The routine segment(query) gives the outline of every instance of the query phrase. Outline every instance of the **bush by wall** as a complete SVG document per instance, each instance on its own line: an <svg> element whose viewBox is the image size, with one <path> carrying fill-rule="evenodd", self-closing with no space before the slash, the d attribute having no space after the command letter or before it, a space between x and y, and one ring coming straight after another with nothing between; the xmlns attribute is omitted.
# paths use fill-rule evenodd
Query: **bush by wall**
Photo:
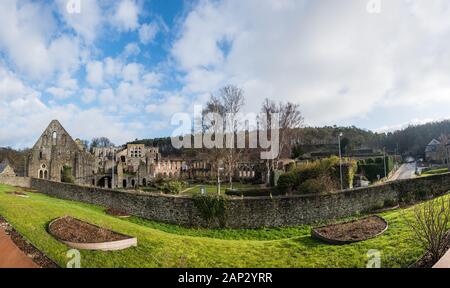
<svg viewBox="0 0 450 288"><path fill-rule="evenodd" d="M144 191L149 192L162 192L166 194L171 194L176 195L183 191L186 187L186 183L176 180L167 180L160 178L154 182L150 183L150 186L143 189Z"/></svg>
<svg viewBox="0 0 450 288"><path fill-rule="evenodd" d="M209 226L213 226L213 222L216 221L218 222L220 227L223 227L225 224L225 208L226 210L225 200L222 196L218 195L197 195L193 197L194 201L194 205L199 212L202 218L207 222Z"/></svg>
<svg viewBox="0 0 450 288"><path fill-rule="evenodd" d="M364 161L359 161L358 166L358 174L361 174L367 177L369 181L373 182L378 180L379 175L381 179L385 177L384 160L382 156L377 158L371 158L367 159L363 162ZM389 174L394 168L394 158L391 156L386 156L386 173Z"/></svg>
<svg viewBox="0 0 450 288"><path fill-rule="evenodd" d="M300 194L317 193L324 193L336 190L340 190L340 161L338 157L330 157L301 165L301 166L281 175L278 182L278 189L288 193ZM357 170L357 164L355 160L344 159L342 164L343 184L345 189L353 187L353 179Z"/></svg>
<svg viewBox="0 0 450 288"><path fill-rule="evenodd" d="M75 181L72 171L72 167L66 166L66 164L63 168L61 178L61 182L65 183L69 183L73 184Z"/></svg>

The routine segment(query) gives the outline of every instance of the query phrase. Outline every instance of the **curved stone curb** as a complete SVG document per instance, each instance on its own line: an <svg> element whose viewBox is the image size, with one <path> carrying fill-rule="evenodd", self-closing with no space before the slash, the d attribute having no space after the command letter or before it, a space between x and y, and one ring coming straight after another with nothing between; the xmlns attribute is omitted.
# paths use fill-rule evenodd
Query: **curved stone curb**
<svg viewBox="0 0 450 288"><path fill-rule="evenodd" d="M333 225L345 224L360 221L368 218L375 217L380 219L385 223L386 227L380 232L375 235L372 236L365 239L353 240L347 240L347 241L329 238L317 232L317 229L323 228L331 225L329 225L318 227L312 229L311 234L312 237L333 245L345 245L360 242L366 241L380 236L386 232L389 227L388 222L383 218L379 216L375 215L375 216L366 217L361 219L345 222L335 224Z"/></svg>
<svg viewBox="0 0 450 288"><path fill-rule="evenodd" d="M31 196L18 194L14 192L7 192L6 194L10 196L12 196L22 198L31 198L29 197Z"/></svg>
<svg viewBox="0 0 450 288"><path fill-rule="evenodd" d="M89 250L110 251L114 251L123 250L132 247L137 247L137 238L136 238L110 230L109 231L122 236L129 237L129 239L114 241L98 243L79 243L67 241L60 239L51 232L51 226L56 222L67 217L62 217L54 220L48 225L48 233L54 237L54 238L72 248L83 250ZM106 229L93 224L89 223L88 224L96 227L102 229ZM75 220L81 221L87 223L87 222L77 219Z"/></svg>
<svg viewBox="0 0 450 288"><path fill-rule="evenodd" d="M396 206L380 209L372 211L372 213L382 213L391 211L396 210L400 208L400 205L396 205Z"/></svg>
<svg viewBox="0 0 450 288"><path fill-rule="evenodd" d="M121 219L127 219L133 217L130 215L124 215L120 216L111 214L106 211L105 210L105 214L109 216Z"/></svg>

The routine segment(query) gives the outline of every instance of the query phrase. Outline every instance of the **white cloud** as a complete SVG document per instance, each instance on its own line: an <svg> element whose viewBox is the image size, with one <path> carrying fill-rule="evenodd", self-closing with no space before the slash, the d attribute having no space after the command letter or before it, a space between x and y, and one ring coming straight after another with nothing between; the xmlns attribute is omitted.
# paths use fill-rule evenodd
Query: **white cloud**
<svg viewBox="0 0 450 288"><path fill-rule="evenodd" d="M397 124L393 125L380 127L374 130L375 132L382 133L386 133L393 132L395 131L404 129L410 126L426 124L426 123L442 121L446 119L443 118L426 118L422 119L413 119L410 121L406 123Z"/></svg>
<svg viewBox="0 0 450 288"><path fill-rule="evenodd" d="M0 49L6 57L10 59L18 71L33 79L42 80L47 80L53 77L56 72L64 73L79 69L81 49L77 37L65 35L57 34L57 24L51 6L44 3L33 2L25 0L23 1L7 0L9 1L0 1L0 9L2 16L0 19Z"/></svg>
<svg viewBox="0 0 450 288"><path fill-rule="evenodd" d="M68 13L67 8L68 0L57 0L59 11L60 14L69 27L70 27L88 43L95 41L102 29L103 17L101 10L98 4L97 0L80 0L81 6L81 13Z"/></svg>
<svg viewBox="0 0 450 288"><path fill-rule="evenodd" d="M50 93L50 94L59 99L65 99L71 96L74 92L70 90L65 89L60 87L51 87L47 89L46 88L46 92Z"/></svg>
<svg viewBox="0 0 450 288"><path fill-rule="evenodd" d="M140 10L136 1L132 0L122 0L117 3L115 14L113 16L112 20L112 24L114 25L121 31L127 32L136 30L139 26L139 16Z"/></svg>
<svg viewBox="0 0 450 288"><path fill-rule="evenodd" d="M17 76L0 65L0 109L0 146L13 146L18 148L29 147L35 143L39 136L52 119L59 119L73 137L84 139L90 139L95 136L106 136L112 139L116 143L124 143L130 139L137 138L140 132L132 127L127 127L123 121L115 115L108 115L104 110L95 108L83 110L74 105L46 105L40 100L41 94L37 91L23 83Z"/></svg>
<svg viewBox="0 0 450 288"><path fill-rule="evenodd" d="M87 75L86 78L89 83L94 86L102 86L103 84L103 63L98 61L91 61L93 62L89 62L86 66L86 71Z"/></svg>
<svg viewBox="0 0 450 288"><path fill-rule="evenodd" d="M82 100L83 102L88 104L93 102L95 101L97 97L97 93L96 90L92 89L83 89L83 93Z"/></svg>
<svg viewBox="0 0 450 288"><path fill-rule="evenodd" d="M114 91L110 88L106 88L108 89L104 89L100 92L99 99L104 106L109 106L115 100L115 96Z"/></svg>
<svg viewBox="0 0 450 288"><path fill-rule="evenodd" d="M442 0L426 1L422 0L412 1L394 0L382 1L382 12L378 14L369 14L366 9L366 1L350 0L344 1L254 0L240 1L224 0L220 1L200 1L184 19L179 38L174 44L171 51L177 66L183 74L183 93L196 95L212 92L226 84L236 84L244 88L247 98L247 109L257 113L260 104L265 97L280 100L296 102L300 104L308 122L317 125L333 123L347 119L359 119L377 107L391 107L395 105L416 105L421 103L450 104L450 78L446 76L450 65L450 22L448 1Z"/></svg>
<svg viewBox="0 0 450 288"><path fill-rule="evenodd" d="M157 23L155 22L151 22L153 23L144 24L140 27L139 32L139 37L142 44L146 45L152 43L157 35L159 31L159 27Z"/></svg>
<svg viewBox="0 0 450 288"><path fill-rule="evenodd" d="M159 115L166 117L166 119L170 119L175 113L186 111L186 109L189 105L188 99L185 97L177 95L167 95L156 103L148 104L144 110L149 113L156 113Z"/></svg>
<svg viewBox="0 0 450 288"><path fill-rule="evenodd" d="M145 86L150 87L158 87L161 83L162 79L162 75L158 73L154 72L149 72L142 76L142 81Z"/></svg>
<svg viewBox="0 0 450 288"><path fill-rule="evenodd" d="M135 56L139 55L141 51L138 44L134 43L130 43L126 45L123 52L123 56L125 59L131 57L131 56Z"/></svg>
<svg viewBox="0 0 450 288"><path fill-rule="evenodd" d="M138 82L139 81L142 68L140 64L135 63L132 63L128 64L124 67L122 72L122 76L125 81L136 82Z"/></svg>
<svg viewBox="0 0 450 288"><path fill-rule="evenodd" d="M60 87L73 90L77 90L78 88L78 83L77 79L72 78L70 75L66 74L61 74L57 82Z"/></svg>
<svg viewBox="0 0 450 288"><path fill-rule="evenodd" d="M120 60L111 58L112 57L107 57L109 58L104 59L104 67L105 67L104 71L107 77L110 78L114 78L121 74L122 72L123 67L123 63Z"/></svg>

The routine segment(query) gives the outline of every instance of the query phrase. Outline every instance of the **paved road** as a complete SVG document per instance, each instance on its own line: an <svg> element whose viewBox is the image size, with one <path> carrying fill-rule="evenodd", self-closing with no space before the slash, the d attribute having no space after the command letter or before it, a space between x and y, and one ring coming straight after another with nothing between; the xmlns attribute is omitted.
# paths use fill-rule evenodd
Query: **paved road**
<svg viewBox="0 0 450 288"><path fill-rule="evenodd" d="M0 229L0 268L38 268L38 266L17 247L10 238L4 231L1 227Z"/></svg>
<svg viewBox="0 0 450 288"><path fill-rule="evenodd" d="M407 179L410 179L415 177L416 163L410 163L406 164L403 164L396 172L391 179L388 179L391 181Z"/></svg>

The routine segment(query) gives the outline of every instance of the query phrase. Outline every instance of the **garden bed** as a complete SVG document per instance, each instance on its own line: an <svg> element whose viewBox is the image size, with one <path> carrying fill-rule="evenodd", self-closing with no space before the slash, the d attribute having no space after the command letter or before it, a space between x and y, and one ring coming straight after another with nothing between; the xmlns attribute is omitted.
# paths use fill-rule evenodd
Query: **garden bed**
<svg viewBox="0 0 450 288"><path fill-rule="evenodd" d="M85 250L96 250L107 251L122 250L133 246L137 246L137 239L132 237L115 232L71 217L64 217L55 220L49 224L48 229L50 234L60 241L73 248Z"/></svg>
<svg viewBox="0 0 450 288"><path fill-rule="evenodd" d="M105 212L106 214L120 218L129 218L130 216L129 214L124 211L117 209L111 208L107 208Z"/></svg>
<svg viewBox="0 0 450 288"><path fill-rule="evenodd" d="M7 192L6 194L18 197L27 198L28 198L30 197L26 194L22 192L14 191L16 192Z"/></svg>
<svg viewBox="0 0 450 288"><path fill-rule="evenodd" d="M312 236L316 238L331 244L341 245L364 241L370 239L377 237L384 233L388 228L388 223L382 218L378 216L371 216L362 219L320 227L312 229Z"/></svg>

